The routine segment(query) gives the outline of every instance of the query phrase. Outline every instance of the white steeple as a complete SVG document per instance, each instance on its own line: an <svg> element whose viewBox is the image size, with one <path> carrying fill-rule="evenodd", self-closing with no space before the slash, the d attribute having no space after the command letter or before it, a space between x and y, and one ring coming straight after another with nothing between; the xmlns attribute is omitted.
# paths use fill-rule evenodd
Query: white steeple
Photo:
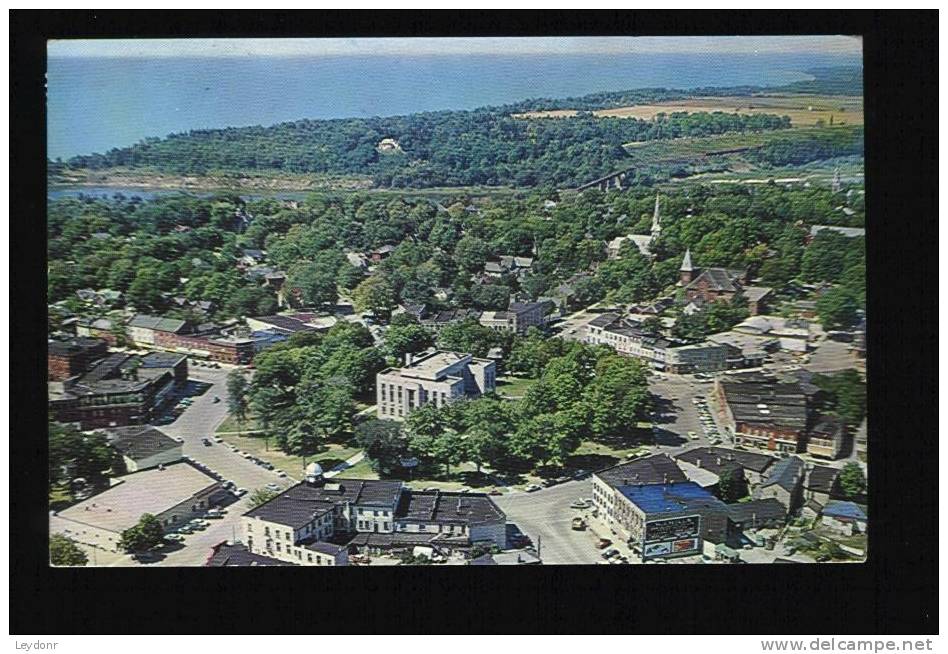
<svg viewBox="0 0 948 654"><path fill-rule="evenodd" d="M841 188L841 183L839 167L836 165L834 172L832 183L832 191L834 194L840 192Z"/></svg>
<svg viewBox="0 0 948 654"><path fill-rule="evenodd" d="M682 262L680 269L680 271L685 272L692 272L693 268L690 251L691 248L687 249Z"/></svg>
<svg viewBox="0 0 948 654"><path fill-rule="evenodd" d="M655 204L651 229L651 235L653 239L660 237L662 229L660 219L660 201L659 194L656 192Z"/></svg>

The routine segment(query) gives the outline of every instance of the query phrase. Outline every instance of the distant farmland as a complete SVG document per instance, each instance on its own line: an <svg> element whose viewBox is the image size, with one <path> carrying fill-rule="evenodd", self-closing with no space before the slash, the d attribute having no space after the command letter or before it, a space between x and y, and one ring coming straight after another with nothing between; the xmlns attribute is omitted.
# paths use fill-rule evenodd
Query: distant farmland
<svg viewBox="0 0 948 654"><path fill-rule="evenodd" d="M794 127L812 127L818 124L849 125L863 125L863 101L861 97L847 96L823 96L800 94L768 95L693 98L666 102L596 110L590 113L603 117L627 117L650 120L662 113L667 114L682 112L694 113L717 112L748 114L776 114L789 116ZM527 119L569 117L577 114L577 110L555 110L516 114L512 117Z"/></svg>

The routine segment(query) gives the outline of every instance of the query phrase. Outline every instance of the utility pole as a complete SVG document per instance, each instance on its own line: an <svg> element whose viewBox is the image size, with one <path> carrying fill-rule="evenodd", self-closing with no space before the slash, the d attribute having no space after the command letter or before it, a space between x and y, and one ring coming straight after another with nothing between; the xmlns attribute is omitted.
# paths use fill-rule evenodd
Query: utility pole
<svg viewBox="0 0 948 654"><path fill-rule="evenodd" d="M542 540L542 536L538 534L537 539L537 557L541 559L542 560L541 552Z"/></svg>

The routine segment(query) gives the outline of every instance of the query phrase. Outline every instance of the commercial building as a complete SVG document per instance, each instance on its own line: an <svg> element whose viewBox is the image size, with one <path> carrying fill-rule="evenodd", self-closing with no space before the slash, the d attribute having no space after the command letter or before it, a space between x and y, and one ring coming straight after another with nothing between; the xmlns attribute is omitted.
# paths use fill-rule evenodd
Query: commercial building
<svg viewBox="0 0 948 654"><path fill-rule="evenodd" d="M526 303L512 302L506 311L484 311L479 318L480 324L494 330L511 332L523 335L531 327L542 327L545 323L544 318L548 305L542 302L530 302Z"/></svg>
<svg viewBox="0 0 948 654"><path fill-rule="evenodd" d="M188 332L188 326L185 320L157 317L144 314L138 314L129 321L127 328L128 335L134 344L141 346L156 346L156 337L158 333L169 334L183 334Z"/></svg>
<svg viewBox="0 0 948 654"><path fill-rule="evenodd" d="M243 540L250 552L302 565L346 565L346 546L368 549L387 549L429 544L464 546L479 542L506 546L506 517L487 495L413 491L397 481L339 479L324 480L317 465L308 469L307 480L290 488L264 504L247 512L242 519Z"/></svg>
<svg viewBox="0 0 948 654"><path fill-rule="evenodd" d="M78 337L65 340L48 340L48 381L62 381L80 374L86 371L93 361L106 357L108 353L108 343L103 339L95 338Z"/></svg>
<svg viewBox="0 0 948 654"><path fill-rule="evenodd" d="M616 488L615 520L619 533L644 559L702 554L704 540L717 544L725 542L728 534L728 507L708 491L694 482L686 481L677 483L650 485L624 485Z"/></svg>
<svg viewBox="0 0 948 654"><path fill-rule="evenodd" d="M114 323L111 319L105 318L80 318L76 323L76 335L84 337L101 339L106 341L110 347L119 345Z"/></svg>
<svg viewBox="0 0 948 654"><path fill-rule="evenodd" d="M159 429L151 426L128 426L108 430L107 434L111 445L121 456L128 472L134 472L163 465L167 465L180 461L183 457L183 443L179 440L173 439Z"/></svg>
<svg viewBox="0 0 948 654"><path fill-rule="evenodd" d="M806 451L813 456L833 460L838 459L843 452L846 431L844 425L837 419L822 416L810 430L807 443Z"/></svg>
<svg viewBox="0 0 948 654"><path fill-rule="evenodd" d="M479 321L481 316L481 312L473 309L452 309L433 313L425 316L420 319L421 325L427 329L438 332L446 326L462 322L466 320L472 320Z"/></svg>
<svg viewBox="0 0 948 654"><path fill-rule="evenodd" d="M68 423L79 423L82 429L91 429L143 424L152 420L167 401L171 399L176 387L175 378L175 368L143 367L140 357L122 353L115 353L97 362L85 374L60 382L49 382L48 387L48 407L55 420Z"/></svg>
<svg viewBox="0 0 948 654"><path fill-rule="evenodd" d="M119 551L118 544L123 531L137 524L143 514L153 514L167 531L205 513L221 490L221 482L186 462L182 462L134 473L114 479L110 488L86 500L50 516L51 533L61 533L78 542L112 551Z"/></svg>
<svg viewBox="0 0 948 654"><path fill-rule="evenodd" d="M232 543L224 541L212 547L211 553L204 565L208 567L245 567L268 566L293 566L293 563L253 553L248 550L246 546L240 543Z"/></svg>
<svg viewBox="0 0 948 654"><path fill-rule="evenodd" d="M719 447L697 447L674 456L677 461L710 471L718 475L723 471L732 469L737 465L742 471L742 476L752 488L762 483L767 470L778 460L768 455L746 450L741 450Z"/></svg>
<svg viewBox="0 0 948 654"><path fill-rule="evenodd" d="M615 515L617 500L616 488L634 484L639 485L664 484L688 481L687 477L671 458L664 454L659 454L623 463L595 472L592 476L593 483L592 500L601 520L612 530L616 529Z"/></svg>
<svg viewBox="0 0 948 654"><path fill-rule="evenodd" d="M787 522L787 509L782 502L774 498L767 498L728 505L728 517L731 522L733 530L740 531L755 530L765 528L780 528Z"/></svg>
<svg viewBox="0 0 948 654"><path fill-rule="evenodd" d="M699 372L714 372L727 369L727 347L713 343L685 344L644 332L639 323L625 319L614 313L604 313L589 322L586 328L585 342L596 345L609 345L619 354L641 358L655 368L676 374L687 374Z"/></svg>
<svg viewBox="0 0 948 654"><path fill-rule="evenodd" d="M805 452L809 417L807 396L799 381L787 382L761 376L735 376L728 378L717 378L714 385L714 394L721 424L732 435L736 444L787 453Z"/></svg>
<svg viewBox="0 0 948 654"><path fill-rule="evenodd" d="M475 397L496 390L496 364L492 360L476 358L469 354L435 350L422 353L416 356L406 355L406 366L399 368L388 368L378 373L376 378L378 417L384 419L396 419L403 418L416 408L431 403L440 407L464 397Z"/></svg>

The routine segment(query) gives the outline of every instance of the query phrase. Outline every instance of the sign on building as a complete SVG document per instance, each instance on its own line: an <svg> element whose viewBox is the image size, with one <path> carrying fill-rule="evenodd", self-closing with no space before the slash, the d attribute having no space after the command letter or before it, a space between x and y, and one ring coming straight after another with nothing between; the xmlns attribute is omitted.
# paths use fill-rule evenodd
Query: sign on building
<svg viewBox="0 0 948 654"><path fill-rule="evenodd" d="M678 555L700 551L700 515L694 515L646 522L642 546L643 558L662 556L671 554Z"/></svg>

